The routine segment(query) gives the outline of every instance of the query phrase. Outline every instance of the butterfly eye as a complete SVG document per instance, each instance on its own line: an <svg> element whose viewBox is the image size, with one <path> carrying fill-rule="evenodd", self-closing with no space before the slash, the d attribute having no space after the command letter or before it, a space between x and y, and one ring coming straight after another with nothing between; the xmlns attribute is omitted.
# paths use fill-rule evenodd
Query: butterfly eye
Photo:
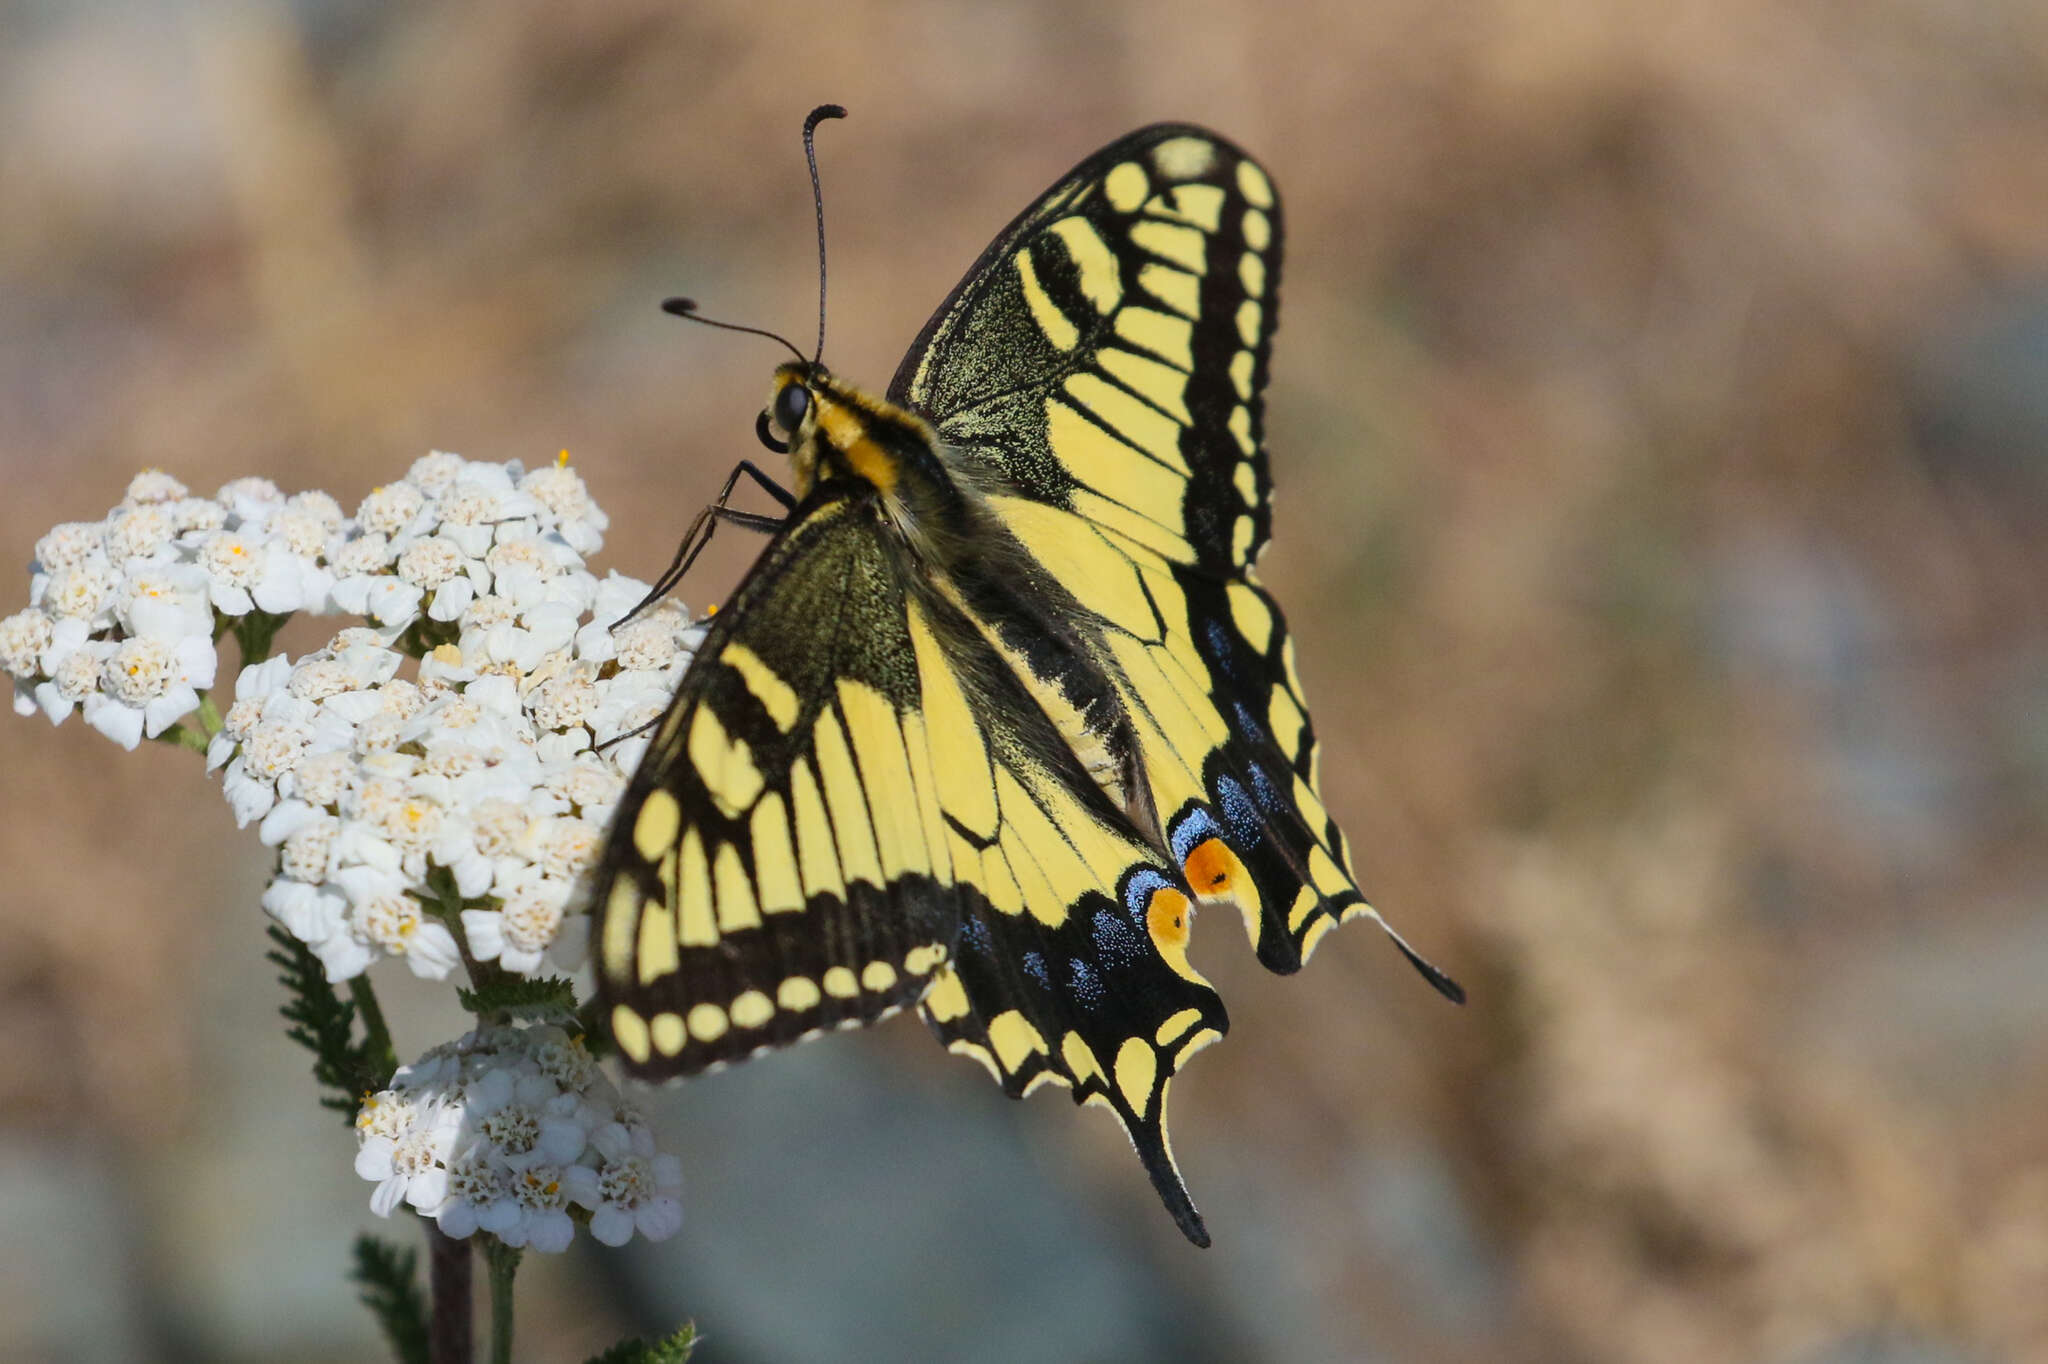
<svg viewBox="0 0 2048 1364"><path fill-rule="evenodd" d="M810 404L810 393L801 383L790 383L778 392L773 402L773 418L776 425L786 433L794 435L801 424Z"/></svg>

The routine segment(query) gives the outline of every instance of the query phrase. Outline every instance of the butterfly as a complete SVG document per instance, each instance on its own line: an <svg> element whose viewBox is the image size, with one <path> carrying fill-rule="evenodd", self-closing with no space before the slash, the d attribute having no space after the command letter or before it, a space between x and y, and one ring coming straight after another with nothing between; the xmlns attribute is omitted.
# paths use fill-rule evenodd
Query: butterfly
<svg viewBox="0 0 2048 1364"><path fill-rule="evenodd" d="M1255 570L1272 525L1262 406L1277 311L1284 220L1271 178L1243 150L1199 127L1161 123L1119 138L1057 181L1000 234L936 311L879 397L800 357L777 368L758 433L793 466L789 510L706 634L621 801L593 886L601 1017L634 1076L674 1078L914 1007L948 1049L976 1058L1012 1097L1053 1082L1116 1115L1175 1223L1198 1246L1210 1240L1169 1151L1165 1105L1172 1076L1229 1028L1223 1002L1187 956L1196 908L1234 906L1266 967L1295 972L1338 922L1377 915L1357 889L1344 839L1320 799L1317 751L1286 622ZM1449 997L1463 992L1394 936L1406 957Z"/></svg>

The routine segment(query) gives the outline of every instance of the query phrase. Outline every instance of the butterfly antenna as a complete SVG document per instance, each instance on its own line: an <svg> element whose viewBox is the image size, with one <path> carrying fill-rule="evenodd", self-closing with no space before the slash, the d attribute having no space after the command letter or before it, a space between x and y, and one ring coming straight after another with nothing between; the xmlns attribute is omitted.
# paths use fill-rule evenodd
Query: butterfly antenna
<svg viewBox="0 0 2048 1364"><path fill-rule="evenodd" d="M818 341L812 364L816 365L822 357L826 325L826 243L821 188L814 143L815 131L818 124L827 119L844 119L848 110L836 104L824 104L813 109L806 118L803 129L803 141L813 188L817 227L820 295Z"/></svg>
<svg viewBox="0 0 2048 1364"><path fill-rule="evenodd" d="M675 297L662 301L662 310L672 315L717 328L765 337L778 342L790 350L800 363L803 359L800 350L786 338L779 334L769 330L712 319L697 312L698 305L694 300L684 297Z"/></svg>

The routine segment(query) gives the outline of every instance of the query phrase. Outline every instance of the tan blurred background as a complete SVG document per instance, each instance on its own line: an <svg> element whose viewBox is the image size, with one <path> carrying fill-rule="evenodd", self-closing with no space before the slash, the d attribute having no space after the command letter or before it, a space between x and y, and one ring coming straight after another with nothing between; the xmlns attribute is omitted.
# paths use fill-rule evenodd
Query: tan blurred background
<svg viewBox="0 0 2048 1364"><path fill-rule="evenodd" d="M1292 610L1330 788L1376 902L1472 991L1462 1012L1438 1001L1370 931L1340 934L1297 979L1264 974L1230 923L1211 918L1196 946L1236 1025L1175 1087L1177 1150L1218 1244L1184 1247L1110 1124L1047 1096L1016 1106L905 1021L692 1085L666 1103L691 1221L660 1258L572 1255L528 1274L523 1359L581 1358L623 1333L695 1315L711 1340L701 1359L2022 1361L2048 1350L2048 8L2033 0L1634 4L1626 0L1370 0L1339 4L554 4L0 0L0 556L19 567L49 524L103 513L139 466L163 466L203 492L244 473L354 501L430 447L533 464L568 446L614 523L601 565L652 576L750 435L775 348L665 320L656 301L686 291L715 314L808 335L814 303L810 208L796 129L814 102L850 106L820 137L832 255L830 363L874 383L995 229L1087 151L1148 120L1199 119L1261 153L1287 198L1290 239L1269 420L1280 511L1266 576ZM80 725L0 724L0 1359L350 1359L378 1351L340 1276L369 1189L277 1027L255 898L268 863L181 752L122 753ZM449 1035L438 992L391 979L406 1051ZM753 546L729 543L685 595L721 596Z"/></svg>

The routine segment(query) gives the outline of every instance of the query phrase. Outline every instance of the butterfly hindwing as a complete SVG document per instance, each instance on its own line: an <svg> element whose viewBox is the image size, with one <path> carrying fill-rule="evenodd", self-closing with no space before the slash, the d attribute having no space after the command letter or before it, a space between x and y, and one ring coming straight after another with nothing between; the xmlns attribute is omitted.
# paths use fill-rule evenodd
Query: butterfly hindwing
<svg viewBox="0 0 2048 1364"><path fill-rule="evenodd" d="M961 465L989 470L988 500L1037 559L1097 617L1137 721L1157 808L1198 895L1238 906L1264 964L1294 971L1336 921L1370 911L1352 877L1343 840L1321 804L1315 744L1282 612L1256 580L1253 563L1270 534L1270 483L1263 444L1263 400L1280 278L1282 214L1270 180L1239 148L1197 128L1165 124L1130 135L1078 167L1010 225L933 318L898 374L891 396L927 414Z"/></svg>
<svg viewBox="0 0 2048 1364"><path fill-rule="evenodd" d="M1183 878L1105 796L1015 673L987 642L981 625L940 600L912 607L916 634L929 616L934 636L945 638L946 667L925 666L927 720L933 740L974 773L986 757L994 775L993 809L977 809L980 793L942 789L965 913L953 955L921 1002L926 1021L949 1049L976 1057L1013 1098L1051 1081L1069 1087L1077 1102L1107 1106L1120 1120L1164 1202L1190 1240L1209 1241L1171 1157L1165 1121L1169 1081L1189 1056L1228 1031L1222 999L1187 960L1192 898ZM957 686L968 705L956 712L947 693ZM962 734L962 714L972 715L978 735Z"/></svg>
<svg viewBox="0 0 2048 1364"><path fill-rule="evenodd" d="M1068 1087L1076 1102L1107 1106L1125 1127L1159 1194L1182 1229L1200 1245L1209 1241L1171 1158L1165 1111L1169 1081L1191 1055L1223 1035L1229 1024L1219 996L1185 961L1188 901L1156 866L1138 864L1117 891L1091 891L1060 926L989 911L969 913L955 958L921 1004L926 1021L948 1049L976 1057L1014 1098L1050 1081Z"/></svg>

